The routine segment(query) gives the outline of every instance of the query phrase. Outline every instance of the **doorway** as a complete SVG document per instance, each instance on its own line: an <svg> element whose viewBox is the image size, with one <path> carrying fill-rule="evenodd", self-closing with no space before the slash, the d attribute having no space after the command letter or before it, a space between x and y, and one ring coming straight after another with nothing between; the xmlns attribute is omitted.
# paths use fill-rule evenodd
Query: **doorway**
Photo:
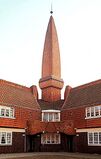
<svg viewBox="0 0 101 159"><path fill-rule="evenodd" d="M31 135L27 136L27 152L40 152L40 147L41 141L40 143L41 139L41 135L39 134L35 134L37 135Z"/></svg>
<svg viewBox="0 0 101 159"><path fill-rule="evenodd" d="M69 152L73 152L73 137L75 136L71 135L67 135L62 133L61 136L61 143L62 151Z"/></svg>

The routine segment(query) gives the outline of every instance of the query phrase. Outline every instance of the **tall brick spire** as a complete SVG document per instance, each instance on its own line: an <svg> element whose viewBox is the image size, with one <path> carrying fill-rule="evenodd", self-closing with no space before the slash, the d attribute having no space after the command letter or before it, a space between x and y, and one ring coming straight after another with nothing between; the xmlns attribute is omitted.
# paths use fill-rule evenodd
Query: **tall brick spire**
<svg viewBox="0 0 101 159"><path fill-rule="evenodd" d="M48 25L48 26L45 39L43 54L42 67L42 77L39 82L39 85L42 90L42 98L43 100L51 102L56 101L61 99L61 90L63 86L63 80L61 78L61 71L60 56L59 45L58 40L57 33L53 17L51 14L50 19Z"/></svg>

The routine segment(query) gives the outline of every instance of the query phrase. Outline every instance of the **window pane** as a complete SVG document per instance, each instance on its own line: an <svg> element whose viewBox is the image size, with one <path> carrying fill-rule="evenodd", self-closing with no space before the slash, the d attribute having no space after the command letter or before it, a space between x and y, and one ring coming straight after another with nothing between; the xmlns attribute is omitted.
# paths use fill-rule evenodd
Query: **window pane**
<svg viewBox="0 0 101 159"><path fill-rule="evenodd" d="M6 117L9 117L10 113L9 115L9 109L6 109Z"/></svg>
<svg viewBox="0 0 101 159"><path fill-rule="evenodd" d="M93 133L88 133L89 143L89 144L93 144Z"/></svg>
<svg viewBox="0 0 101 159"><path fill-rule="evenodd" d="M10 117L14 117L14 109L12 107L10 110Z"/></svg>
<svg viewBox="0 0 101 159"><path fill-rule="evenodd" d="M56 134L56 144L60 143L59 142L59 134Z"/></svg>
<svg viewBox="0 0 101 159"><path fill-rule="evenodd" d="M94 114L94 107L91 107L91 115L93 118Z"/></svg>
<svg viewBox="0 0 101 159"><path fill-rule="evenodd" d="M55 142L54 138L54 134L51 134L51 143L54 144Z"/></svg>
<svg viewBox="0 0 101 159"><path fill-rule="evenodd" d="M1 131L0 133L0 145L1 143Z"/></svg>
<svg viewBox="0 0 101 159"><path fill-rule="evenodd" d="M94 144L98 144L98 133L94 133Z"/></svg>
<svg viewBox="0 0 101 159"><path fill-rule="evenodd" d="M7 133L7 144L11 144L11 133Z"/></svg>
<svg viewBox="0 0 101 159"><path fill-rule="evenodd" d="M43 121L48 121L48 113L43 113Z"/></svg>
<svg viewBox="0 0 101 159"><path fill-rule="evenodd" d="M59 121L59 113L54 113L54 121Z"/></svg>
<svg viewBox="0 0 101 159"><path fill-rule="evenodd" d="M53 121L53 113L49 113L49 121Z"/></svg>
<svg viewBox="0 0 101 159"><path fill-rule="evenodd" d="M42 134L41 137L41 142L42 144L46 144L46 134Z"/></svg>
<svg viewBox="0 0 101 159"><path fill-rule="evenodd" d="M99 109L100 113L99 111L100 114L98 115L101 115L101 106L99 107L100 111Z"/></svg>
<svg viewBox="0 0 101 159"><path fill-rule="evenodd" d="M2 132L1 135L1 144L6 144L6 132Z"/></svg>
<svg viewBox="0 0 101 159"><path fill-rule="evenodd" d="M88 117L90 117L90 108L86 108L87 116Z"/></svg>
<svg viewBox="0 0 101 159"><path fill-rule="evenodd" d="M99 144L101 144L101 132L99 132Z"/></svg>
<svg viewBox="0 0 101 159"><path fill-rule="evenodd" d="M52 142L50 140L50 135L51 134L47 133L47 143L48 143Z"/></svg>
<svg viewBox="0 0 101 159"><path fill-rule="evenodd" d="M99 106L96 106L95 109L95 116L99 116Z"/></svg>
<svg viewBox="0 0 101 159"><path fill-rule="evenodd" d="M5 116L5 109L3 107L1 110L1 116Z"/></svg>

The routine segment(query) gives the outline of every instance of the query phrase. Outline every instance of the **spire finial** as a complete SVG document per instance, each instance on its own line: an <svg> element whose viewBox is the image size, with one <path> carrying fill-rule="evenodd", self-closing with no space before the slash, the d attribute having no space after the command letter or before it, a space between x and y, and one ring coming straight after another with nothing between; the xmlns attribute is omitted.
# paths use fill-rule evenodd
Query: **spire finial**
<svg viewBox="0 0 101 159"><path fill-rule="evenodd" d="M51 9L50 13L53 14L53 10L52 3L51 4Z"/></svg>

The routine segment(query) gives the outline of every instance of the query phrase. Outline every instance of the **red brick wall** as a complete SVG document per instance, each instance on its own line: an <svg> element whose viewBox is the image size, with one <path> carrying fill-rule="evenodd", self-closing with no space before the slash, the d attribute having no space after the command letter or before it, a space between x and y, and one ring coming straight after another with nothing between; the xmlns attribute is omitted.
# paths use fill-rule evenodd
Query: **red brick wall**
<svg viewBox="0 0 101 159"><path fill-rule="evenodd" d="M5 127L11 127L22 128L26 128L27 126L27 122L29 121L40 120L40 111L39 110L35 110L19 107L14 107L15 111L15 118L14 119L6 118L0 118L0 126Z"/></svg>
<svg viewBox="0 0 101 159"><path fill-rule="evenodd" d="M85 119L85 107L81 107L77 108L72 108L71 110L71 108L67 110L63 110L61 113L61 120L66 121L72 120L74 124L74 128L90 128L97 127L101 127L101 118L95 118L89 119Z"/></svg>
<svg viewBox="0 0 101 159"><path fill-rule="evenodd" d="M63 110L61 113L61 120L65 121L72 120L73 122L74 128L83 128L87 125L84 124L86 124L85 119L85 109L83 108L79 108L77 109L73 109Z"/></svg>
<svg viewBox="0 0 101 159"><path fill-rule="evenodd" d="M51 101L56 101L61 99L61 90L57 88L51 87L49 87L42 90L42 99L46 101L53 102Z"/></svg>
<svg viewBox="0 0 101 159"><path fill-rule="evenodd" d="M101 118L97 118L93 119L86 119L86 127L91 127L89 128L94 127L101 127Z"/></svg>

